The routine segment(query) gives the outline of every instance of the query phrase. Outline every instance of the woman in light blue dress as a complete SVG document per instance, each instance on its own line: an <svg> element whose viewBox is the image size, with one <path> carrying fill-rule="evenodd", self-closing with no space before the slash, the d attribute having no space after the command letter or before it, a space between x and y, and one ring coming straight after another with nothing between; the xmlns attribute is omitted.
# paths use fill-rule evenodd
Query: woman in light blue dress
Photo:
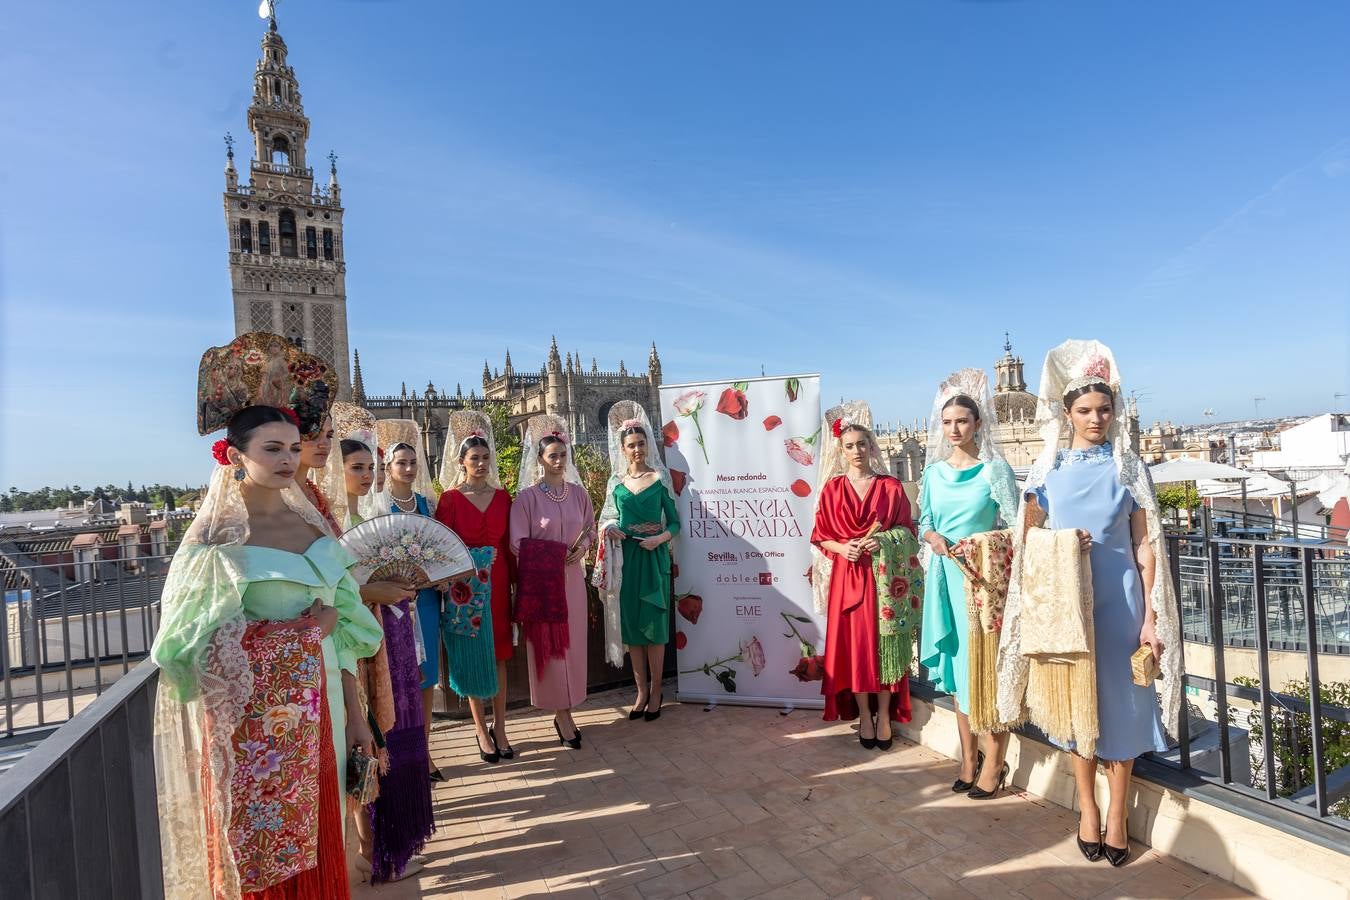
<svg viewBox="0 0 1350 900"><path fill-rule="evenodd" d="M963 767L951 790L980 800L994 797L1005 779L1004 762L1008 738L1006 731L985 736L982 750L970 726L970 685L967 608L964 573L949 554L950 546L964 538L999 527L999 521L1010 522L1015 514L1016 482L1011 468L1000 455L984 423L979 397L989 410L987 378L981 370L965 369L950 376L939 389L929 430L929 453L921 484L919 533L930 549L919 656L935 686L955 697ZM993 695L992 677L987 694Z"/></svg>
<svg viewBox="0 0 1350 900"><path fill-rule="evenodd" d="M1134 759L1146 751L1164 751L1179 719L1181 666L1179 625L1155 494L1147 468L1127 444L1119 378L1110 350L1096 341L1070 340L1049 352L1042 375L1039 419L1048 444L1027 478L1025 515L1018 530L1041 525L1057 530L1076 529L1090 558L1093 593L1093 634L1098 735L1092 755L1083 756L1070 744L1081 815L1077 837L1080 850L1089 861L1105 857L1114 867L1124 864L1129 856L1126 801ZM1007 605L999 661L999 709L1003 716L1015 713L1025 694L1027 666L1020 652L1019 554ZM1163 682L1140 687L1133 682L1131 656L1146 644L1160 663ZM1103 817L1095 796L1097 760L1104 764L1109 788L1109 805ZM1070 437L1068 449L1058 449L1060 433Z"/></svg>

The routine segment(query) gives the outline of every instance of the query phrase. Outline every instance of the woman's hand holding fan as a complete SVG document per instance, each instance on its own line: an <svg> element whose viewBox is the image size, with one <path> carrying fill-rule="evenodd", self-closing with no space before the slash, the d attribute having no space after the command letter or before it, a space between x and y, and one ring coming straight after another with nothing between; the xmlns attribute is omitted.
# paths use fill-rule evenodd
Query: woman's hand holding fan
<svg viewBox="0 0 1350 900"><path fill-rule="evenodd" d="M474 570L472 557L461 539L450 528L427 516L389 514L370 519L354 527L343 536L341 543L358 560L351 572L358 582L390 581L418 588L468 578Z"/></svg>

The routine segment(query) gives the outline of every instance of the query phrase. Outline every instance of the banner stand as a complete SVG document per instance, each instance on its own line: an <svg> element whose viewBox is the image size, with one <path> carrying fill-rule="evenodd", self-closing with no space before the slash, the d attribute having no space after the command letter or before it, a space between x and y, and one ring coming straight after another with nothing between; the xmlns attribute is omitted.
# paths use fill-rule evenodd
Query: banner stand
<svg viewBox="0 0 1350 900"><path fill-rule="evenodd" d="M824 708L819 681L799 681L804 659L824 654L825 618L815 612L809 576L818 458L828 434L822 435L818 374L667 385L661 386L661 432L681 526L672 550L675 569L674 595L678 680L676 700L714 707L721 704L750 705L781 710Z"/></svg>

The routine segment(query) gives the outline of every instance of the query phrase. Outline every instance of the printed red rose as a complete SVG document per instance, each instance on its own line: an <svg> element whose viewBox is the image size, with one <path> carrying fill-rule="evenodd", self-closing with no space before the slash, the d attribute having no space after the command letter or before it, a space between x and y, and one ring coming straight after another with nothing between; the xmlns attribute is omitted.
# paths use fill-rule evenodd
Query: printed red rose
<svg viewBox="0 0 1350 900"><path fill-rule="evenodd" d="M890 620L894 619L895 613L891 607L882 607L880 614L883 619Z"/></svg>
<svg viewBox="0 0 1350 900"><path fill-rule="evenodd" d="M663 426L662 433L664 446L668 448L675 446L679 438L679 429L677 424L673 421L667 423Z"/></svg>
<svg viewBox="0 0 1350 900"><path fill-rule="evenodd" d="M804 498L810 495L812 489L809 483L804 480L798 479L791 485L790 489L796 496Z"/></svg>
<svg viewBox="0 0 1350 900"><path fill-rule="evenodd" d="M490 570L485 568L479 568L475 574L475 578L481 583L485 584L489 582L490 576Z"/></svg>
<svg viewBox="0 0 1350 900"><path fill-rule="evenodd" d="M763 424L766 431L771 431L778 427L782 424L782 419L774 414L764 419Z"/></svg>
<svg viewBox="0 0 1350 900"><path fill-rule="evenodd" d="M687 636L682 632L677 632L675 639L675 645L677 650L683 650L687 645Z"/></svg>
<svg viewBox="0 0 1350 900"><path fill-rule="evenodd" d="M916 556L911 556L908 563L911 568L918 568L920 565L920 559Z"/></svg>
<svg viewBox="0 0 1350 900"><path fill-rule="evenodd" d="M451 601L458 605L462 606L468 604L473 599L473 590L466 582L455 582L451 585L450 592Z"/></svg>
<svg viewBox="0 0 1350 900"><path fill-rule="evenodd" d="M824 662L820 656L800 657L797 665L788 672L802 682L818 681L823 680L824 672Z"/></svg>
<svg viewBox="0 0 1350 900"><path fill-rule="evenodd" d="M911 599L911 607L917 610L920 605L920 600L918 595L914 595Z"/></svg>
<svg viewBox="0 0 1350 900"><path fill-rule="evenodd" d="M889 590L890 596L894 599L898 599L904 596L909 588L909 583L907 579L902 576L898 576L891 580Z"/></svg>
<svg viewBox="0 0 1350 900"><path fill-rule="evenodd" d="M723 390L719 400L716 411L736 420L744 420L748 414L748 401L744 393L743 382Z"/></svg>
<svg viewBox="0 0 1350 900"><path fill-rule="evenodd" d="M681 495L686 485L688 473L675 469L671 469L670 472L673 487L677 496Z"/></svg>
<svg viewBox="0 0 1350 900"><path fill-rule="evenodd" d="M476 629L481 627L481 616L475 615L470 618L470 625Z"/></svg>
<svg viewBox="0 0 1350 900"><path fill-rule="evenodd" d="M703 598L693 594L687 594L677 599L677 610L681 616L692 624L696 625L701 614L703 603Z"/></svg>

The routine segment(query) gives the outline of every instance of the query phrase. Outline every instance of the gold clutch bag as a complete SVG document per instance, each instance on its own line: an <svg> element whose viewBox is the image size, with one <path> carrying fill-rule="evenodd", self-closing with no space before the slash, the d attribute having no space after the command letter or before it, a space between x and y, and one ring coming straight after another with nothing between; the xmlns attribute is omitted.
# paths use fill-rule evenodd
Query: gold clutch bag
<svg viewBox="0 0 1350 900"><path fill-rule="evenodd" d="M1147 687L1160 676L1159 666L1150 646L1146 644L1141 646L1132 655L1130 659L1133 683L1142 687Z"/></svg>

